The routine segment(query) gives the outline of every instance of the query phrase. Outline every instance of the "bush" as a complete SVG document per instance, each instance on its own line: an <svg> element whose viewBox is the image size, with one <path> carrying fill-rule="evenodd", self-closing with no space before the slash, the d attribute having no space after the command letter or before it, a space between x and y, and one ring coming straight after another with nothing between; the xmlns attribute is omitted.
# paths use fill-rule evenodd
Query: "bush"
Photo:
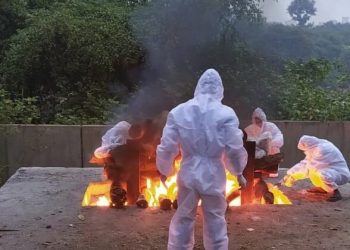
<svg viewBox="0 0 350 250"><path fill-rule="evenodd" d="M324 81L330 76L334 69L334 64L333 64L326 60L319 60L313 59L306 63L297 63L293 62L287 65L285 73L281 78L282 85L280 90L281 94L281 97L279 101L280 107L280 112L279 114L281 119L300 120L319 120L323 121L328 120L350 120L350 94L349 90L337 89L338 88L328 89L321 86L323 81ZM339 77L339 79L346 79L346 77Z"/></svg>
<svg viewBox="0 0 350 250"><path fill-rule="evenodd" d="M40 113L36 105L37 103L37 98L35 97L19 98L11 99L8 92L0 88L0 123L5 124L12 124L19 123L17 124L26 123L33 123L37 122L40 115Z"/></svg>

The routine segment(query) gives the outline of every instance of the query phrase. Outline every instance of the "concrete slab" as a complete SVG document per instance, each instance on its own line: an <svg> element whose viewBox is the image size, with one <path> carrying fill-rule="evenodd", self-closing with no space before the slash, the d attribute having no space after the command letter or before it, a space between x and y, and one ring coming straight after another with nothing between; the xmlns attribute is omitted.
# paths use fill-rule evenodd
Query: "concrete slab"
<svg viewBox="0 0 350 250"><path fill-rule="evenodd" d="M97 168L21 168L0 190L0 249L155 249L166 249L169 224L174 211L162 211L158 209L138 209L134 207L129 207L123 211L100 207L84 208L80 206L82 198L88 183L100 179L101 169ZM265 205L250 205L232 208L227 213L228 229L230 241L229 249L296 249L300 250L313 249L350 249L349 237L350 225L350 183L341 188L344 200L334 203L329 203L321 201L326 197L315 197L305 193L303 188L308 186L306 181L291 189L285 190L292 199L295 205L287 206ZM201 213L199 208L195 234L196 242L195 249L203 249Z"/></svg>

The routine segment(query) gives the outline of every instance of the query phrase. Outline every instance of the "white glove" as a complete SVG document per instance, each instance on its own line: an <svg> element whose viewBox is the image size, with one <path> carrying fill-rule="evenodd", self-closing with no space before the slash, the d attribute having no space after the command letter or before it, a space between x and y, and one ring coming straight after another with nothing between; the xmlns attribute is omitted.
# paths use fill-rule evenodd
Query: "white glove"
<svg viewBox="0 0 350 250"><path fill-rule="evenodd" d="M242 189L244 189L246 186L247 182L244 176L242 175L237 175L237 179L239 184Z"/></svg>

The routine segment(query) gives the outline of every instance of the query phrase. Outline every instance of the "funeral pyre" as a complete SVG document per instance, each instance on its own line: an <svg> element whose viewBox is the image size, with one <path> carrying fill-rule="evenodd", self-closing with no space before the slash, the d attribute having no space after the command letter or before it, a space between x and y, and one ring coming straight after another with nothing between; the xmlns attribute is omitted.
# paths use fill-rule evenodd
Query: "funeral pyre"
<svg viewBox="0 0 350 250"><path fill-rule="evenodd" d="M146 144L144 139L129 140L123 145L111 150L109 157L92 161L95 163L104 166L104 174L107 180L99 182L93 182L89 183L82 202L82 206L107 206L117 208L122 208L128 205L136 205L141 208L154 207L159 207L164 210L168 210L172 208L177 209L177 194L176 177L181 165L181 157L179 156L174 163L174 174L167 179L164 183L160 181L154 160L155 152L154 144L157 144L157 140L153 140L151 146ZM236 177L227 172L226 175L226 199L229 206L239 206L242 204L292 204L287 196L275 185L264 182L264 176L269 173L275 171L279 164L283 158L282 154L272 156L268 156L260 160L255 159L255 142L246 142L245 147L248 153L248 164L243 174L247 180L247 187L241 191ZM143 137L145 138L157 138L153 135Z"/></svg>

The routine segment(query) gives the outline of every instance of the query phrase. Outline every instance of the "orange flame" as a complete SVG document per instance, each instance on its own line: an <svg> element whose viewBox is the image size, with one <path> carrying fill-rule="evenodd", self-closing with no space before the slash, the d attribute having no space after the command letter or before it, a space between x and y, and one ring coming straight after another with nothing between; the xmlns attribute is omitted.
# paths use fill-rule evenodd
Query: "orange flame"
<svg viewBox="0 0 350 250"><path fill-rule="evenodd" d="M158 178L153 180L149 178L146 179L146 187L143 191L146 200L147 200L149 207L159 207L159 202L160 198L167 198L173 201L177 199L177 187L176 182L177 172L179 171L181 159L177 159L174 164L176 172L174 175L169 177L166 182L167 189ZM89 183L82 202L82 206L109 206L111 200L110 195L111 181L103 181L101 182L93 182ZM284 193L271 183L267 183L269 191L274 194L274 204L293 204ZM231 194L235 192L239 192L239 185L236 176L231 175L227 170L226 173L226 194ZM229 202L229 206L241 206L241 198L239 194L236 198ZM265 200L263 198L260 200L255 199L253 203L256 204L266 204ZM198 205L202 204L200 200Z"/></svg>
<svg viewBox="0 0 350 250"><path fill-rule="evenodd" d="M167 179L165 183L168 188L165 187L159 180L153 181L151 179L147 178L146 183L147 187L144 191L145 199L147 200L149 207L158 207L159 205L159 200L161 197L165 197L173 201L176 199L177 195L176 174ZM181 160L176 160L175 165L176 173L179 169Z"/></svg>
<svg viewBox="0 0 350 250"><path fill-rule="evenodd" d="M239 188L239 184L236 176L231 175L227 170L226 172L226 194L229 194L233 192L238 190ZM240 206L241 204L241 198L240 196L229 202L231 203L227 204L231 207L232 206Z"/></svg>
<svg viewBox="0 0 350 250"><path fill-rule="evenodd" d="M110 200L110 195L111 181L104 181L100 182L90 182L84 195L82 203L82 206L109 206L111 199Z"/></svg>
<svg viewBox="0 0 350 250"><path fill-rule="evenodd" d="M176 181L177 173L180 168L181 159L177 159L174 164L176 173L168 178L166 182L168 189L163 185L159 179L153 181L149 178L147 178L147 187L144 191L145 199L148 201L149 207L159 207L159 197L165 197L173 201L177 198L177 188ZM239 185L236 176L231 175L229 172L226 172L226 193L230 193L239 189ZM229 203L229 206L241 206L241 200L239 196ZM199 206L201 203L199 200Z"/></svg>
<svg viewBox="0 0 350 250"><path fill-rule="evenodd" d="M287 205L291 205L292 203L288 198L278 187L273 185L274 184L268 183L268 187L269 191L273 193L274 197L274 204L278 204L280 205L284 204Z"/></svg>
<svg viewBox="0 0 350 250"><path fill-rule="evenodd" d="M96 206L109 206L110 203L106 196L100 196L97 201L96 204Z"/></svg>
<svg viewBox="0 0 350 250"><path fill-rule="evenodd" d="M177 159L174 164L176 171L176 173L168 178L166 182L168 189L163 185L159 179L155 180L147 179L147 187L144 191L145 198L148 202L150 207L159 207L159 197L165 197L173 201L177 198L177 190L176 181L177 173L180 167L181 159ZM292 204L291 202L285 194L275 186L272 184L268 183L268 188L270 192L274 194L274 204ZM239 190L239 184L236 177L232 175L226 170L226 194L230 194L238 190ZM231 206L241 206L241 197L239 196L234 199L227 205ZM255 199L253 203L256 204L264 204L266 203L264 199L259 200ZM199 201L199 205L202 203Z"/></svg>

